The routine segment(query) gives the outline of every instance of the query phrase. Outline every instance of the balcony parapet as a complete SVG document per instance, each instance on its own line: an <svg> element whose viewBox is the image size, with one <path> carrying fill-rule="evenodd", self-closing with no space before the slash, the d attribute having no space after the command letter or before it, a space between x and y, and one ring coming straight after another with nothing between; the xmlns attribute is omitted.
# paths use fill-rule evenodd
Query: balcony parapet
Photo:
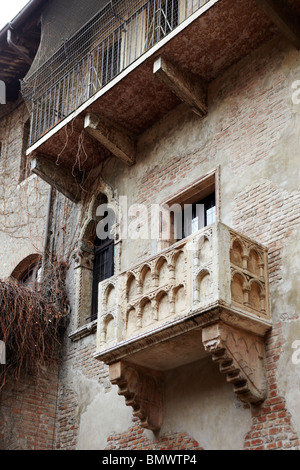
<svg viewBox="0 0 300 470"><path fill-rule="evenodd" d="M119 384L115 374L116 370L147 368L148 374L152 369L157 381L157 372L162 372L198 360L210 354L220 366L220 370L234 386L234 390L242 401L254 403L263 400L265 395L264 364L264 336L271 326L269 303L267 249L261 245L221 223L216 223L207 227L132 268L100 283L96 358L110 365L112 372L112 383ZM124 377L121 373L119 379L123 387Z"/></svg>

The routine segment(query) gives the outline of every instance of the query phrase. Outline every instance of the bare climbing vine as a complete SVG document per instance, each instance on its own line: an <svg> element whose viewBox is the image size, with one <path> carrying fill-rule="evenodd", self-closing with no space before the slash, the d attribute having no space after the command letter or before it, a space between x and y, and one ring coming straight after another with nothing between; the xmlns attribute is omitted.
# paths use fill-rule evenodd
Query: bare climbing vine
<svg viewBox="0 0 300 470"><path fill-rule="evenodd" d="M23 374L38 376L46 364L57 359L62 336L68 316L68 300L65 289L66 264L62 263L56 263L48 266L42 283L34 288L29 288L12 279L0 281L0 335L6 346L6 365L1 365L0 388L4 387L7 375L17 379Z"/></svg>

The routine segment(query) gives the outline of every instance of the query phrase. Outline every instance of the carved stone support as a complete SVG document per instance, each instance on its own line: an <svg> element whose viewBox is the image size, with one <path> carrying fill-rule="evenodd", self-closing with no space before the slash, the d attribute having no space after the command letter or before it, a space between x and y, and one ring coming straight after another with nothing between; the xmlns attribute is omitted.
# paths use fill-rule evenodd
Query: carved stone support
<svg viewBox="0 0 300 470"><path fill-rule="evenodd" d="M84 127L89 133L91 135L109 150L114 155L125 163L130 166L135 163L136 153L136 146L135 137L131 135L123 129L102 116L91 114L87 114L85 118Z"/></svg>
<svg viewBox="0 0 300 470"><path fill-rule="evenodd" d="M200 77L196 76L172 63L165 58L161 56L154 61L153 73L183 102L190 106L195 113L201 117L205 116L207 113L207 85Z"/></svg>
<svg viewBox="0 0 300 470"><path fill-rule="evenodd" d="M235 393L242 402L251 403L258 403L263 401L266 397L266 384L264 362L264 341L262 337L249 332L228 326L221 322L205 327L202 331L202 340L205 350L211 354L213 361L219 363L220 372L226 374L227 381L233 384Z"/></svg>
<svg viewBox="0 0 300 470"><path fill-rule="evenodd" d="M141 420L142 427L155 431L161 428L163 420L163 404L162 400L163 392L163 381L161 373L121 361L109 366L110 381L119 387L118 394L125 397L125 404L133 408L133 415Z"/></svg>
<svg viewBox="0 0 300 470"><path fill-rule="evenodd" d="M33 159L31 163L31 171L36 174L42 179L55 188L64 195L72 201L76 203L80 202L81 196L81 189L80 184L74 176L66 169L60 166L58 166L53 162L47 156L43 155L39 155L35 154Z"/></svg>

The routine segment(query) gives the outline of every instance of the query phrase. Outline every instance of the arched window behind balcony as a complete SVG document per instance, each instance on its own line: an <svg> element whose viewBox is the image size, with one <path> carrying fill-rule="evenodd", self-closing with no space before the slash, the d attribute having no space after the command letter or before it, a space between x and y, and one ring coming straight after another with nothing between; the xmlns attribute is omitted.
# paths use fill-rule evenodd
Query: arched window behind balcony
<svg viewBox="0 0 300 470"><path fill-rule="evenodd" d="M114 275L115 271L115 236L113 232L113 227L116 222L116 217L115 212L111 207L106 195L100 192L91 202L86 214L85 220L82 224L82 229L77 244L74 255L75 263L75 296L76 328L80 328L87 324L97 319L98 313L98 296L99 282Z"/></svg>
<svg viewBox="0 0 300 470"><path fill-rule="evenodd" d="M40 280L41 268L41 255L37 254L31 254L20 262L12 272L11 277L17 280L21 284L28 288L37 289L39 285Z"/></svg>

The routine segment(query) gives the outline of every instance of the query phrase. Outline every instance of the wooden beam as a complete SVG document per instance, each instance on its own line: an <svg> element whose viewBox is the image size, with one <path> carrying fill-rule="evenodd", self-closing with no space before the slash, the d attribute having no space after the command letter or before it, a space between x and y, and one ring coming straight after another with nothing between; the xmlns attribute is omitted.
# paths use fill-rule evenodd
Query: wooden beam
<svg viewBox="0 0 300 470"><path fill-rule="evenodd" d="M91 113L86 115L84 125L85 129L114 155L125 163L130 166L135 163L136 153L136 146L135 137L130 134L119 126L116 125L107 119Z"/></svg>
<svg viewBox="0 0 300 470"><path fill-rule="evenodd" d="M76 203L80 201L81 197L81 189L79 184L71 172L66 169L62 167L57 165L46 156L44 155L35 155L31 163L31 171L36 174L42 179L55 188L64 195L71 200Z"/></svg>
<svg viewBox="0 0 300 470"><path fill-rule="evenodd" d="M264 11L287 39L299 50L300 48L300 15L284 0L256 0L256 2L260 8Z"/></svg>
<svg viewBox="0 0 300 470"><path fill-rule="evenodd" d="M182 69L161 56L154 61L153 73L182 101L189 105L195 113L201 117L205 116L207 113L207 84L201 78Z"/></svg>

